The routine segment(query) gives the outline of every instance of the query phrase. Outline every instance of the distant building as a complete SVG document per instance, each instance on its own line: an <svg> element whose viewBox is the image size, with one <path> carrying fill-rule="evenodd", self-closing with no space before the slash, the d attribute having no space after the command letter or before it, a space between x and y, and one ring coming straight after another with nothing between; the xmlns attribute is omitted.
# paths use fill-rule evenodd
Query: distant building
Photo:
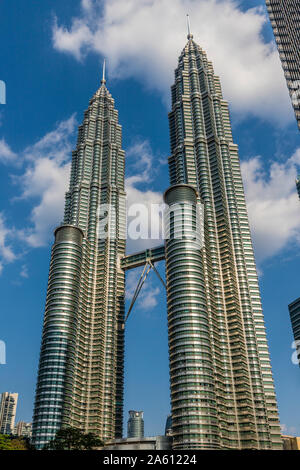
<svg viewBox="0 0 300 470"><path fill-rule="evenodd" d="M172 416L170 415L169 414L166 421L165 432L165 436L171 436L172 434Z"/></svg>
<svg viewBox="0 0 300 470"><path fill-rule="evenodd" d="M300 79L300 31L299 27L300 15L299 0L265 0L268 10L281 61L291 98L299 128L300 129Z"/></svg>
<svg viewBox="0 0 300 470"><path fill-rule="evenodd" d="M108 442L105 446L103 450L172 450L172 438L169 436L154 436L156 437L136 438L119 439L112 441Z"/></svg>
<svg viewBox="0 0 300 470"><path fill-rule="evenodd" d="M14 435L21 437L31 438L32 434L32 423L27 423L23 421L21 421L17 423L14 429Z"/></svg>
<svg viewBox="0 0 300 470"><path fill-rule="evenodd" d="M300 450L300 437L290 436L282 435L283 443L283 450Z"/></svg>
<svg viewBox="0 0 300 470"><path fill-rule="evenodd" d="M298 353L298 357L299 365L300 365L300 298L298 298L288 306L292 325L293 333L296 344L296 348ZM299 342L297 345L298 340Z"/></svg>
<svg viewBox="0 0 300 470"><path fill-rule="evenodd" d="M127 432L128 438L135 438L140 439L144 437L144 428L143 411L139 411L131 410L129 412L129 416L127 428Z"/></svg>
<svg viewBox="0 0 300 470"><path fill-rule="evenodd" d="M0 411L0 434L12 434L14 429L16 411L18 399L18 393L13 393L5 392L1 394Z"/></svg>

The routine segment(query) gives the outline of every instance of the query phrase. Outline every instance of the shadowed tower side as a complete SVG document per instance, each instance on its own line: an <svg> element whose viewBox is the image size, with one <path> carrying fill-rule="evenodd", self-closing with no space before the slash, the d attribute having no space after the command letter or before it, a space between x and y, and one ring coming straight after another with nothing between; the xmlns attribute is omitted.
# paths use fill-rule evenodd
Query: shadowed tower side
<svg viewBox="0 0 300 470"><path fill-rule="evenodd" d="M122 131L118 121L118 113L114 106L114 101L106 86L104 65L101 86L93 96L84 115L83 123L79 126L76 150L72 154L70 186L66 196L64 223L55 231L55 242L52 249L36 396L33 427L33 443L39 448L49 441L62 426L73 426L96 434L103 440L122 437L124 340L124 293L125 285L124 272L120 267L120 260L125 254L125 226L126 222L124 180L125 153L122 149ZM106 236L98 239L97 224L99 216L105 217L107 210L109 215L106 229ZM103 209L99 214L99 207Z"/></svg>

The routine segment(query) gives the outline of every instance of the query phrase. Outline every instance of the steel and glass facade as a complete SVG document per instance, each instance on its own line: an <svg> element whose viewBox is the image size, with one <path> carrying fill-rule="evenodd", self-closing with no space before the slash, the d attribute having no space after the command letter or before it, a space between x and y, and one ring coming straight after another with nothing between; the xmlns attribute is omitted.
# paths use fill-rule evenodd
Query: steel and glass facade
<svg viewBox="0 0 300 470"><path fill-rule="evenodd" d="M104 440L122 437L124 339L124 273L119 264L125 253L125 226L126 222L124 180L124 153L121 142L122 134L113 100L103 80L101 86L91 100L82 124L79 128L77 146L72 156L70 187L66 197L64 223L55 230L55 240L52 250L42 340L33 425L33 442L37 448L42 448L62 426L72 426L97 435ZM97 226L101 206L115 213L108 216L107 237L98 237Z"/></svg>
<svg viewBox="0 0 300 470"><path fill-rule="evenodd" d="M41 449L62 426L72 426L96 434L105 441L122 438L124 342L124 274L126 270L165 259L168 316L172 432L174 449L281 449L282 445L276 400L242 180L237 146L233 143L228 105L223 98L220 81L206 55L189 34L187 43L180 56L172 92L172 109L169 115L171 150L169 159L170 187L164 194L165 202L169 208L168 235L164 246L125 256L126 215L124 184L124 157L117 111L103 79L102 84L91 100L78 133L77 147L72 156L70 187L66 195L64 223L56 229L50 267L33 425L33 443ZM106 212L99 214L99 206L116 215L107 219L107 237L100 237L96 227ZM199 204L203 208L201 234L197 222ZM178 222L183 223L182 236L178 237ZM179 209L183 204L184 218Z"/></svg>
<svg viewBox="0 0 300 470"><path fill-rule="evenodd" d="M129 412L129 417L127 425L127 437L130 438L143 438L144 436L144 426L143 411L139 411L131 410Z"/></svg>
<svg viewBox="0 0 300 470"><path fill-rule="evenodd" d="M266 0L266 4L268 9L270 19L273 29L282 65L291 97L299 129L300 131L300 30L299 26L300 22L300 9L299 0Z"/></svg>
<svg viewBox="0 0 300 470"><path fill-rule="evenodd" d="M257 274L249 226L237 146L233 143L228 105L223 99L220 81L206 55L189 34L187 43L180 56L172 92L172 110L169 115L171 147L169 162L171 188L165 194L165 201L170 206L176 202L188 202L196 204L197 199L204 204L204 248L198 250L186 239L178 240L170 238L166 243L166 260L171 394L173 449L278 449L282 447L276 400L260 297Z"/></svg>
<svg viewBox="0 0 300 470"><path fill-rule="evenodd" d="M299 365L300 365L300 298L299 298L294 301L288 306L289 310L292 327L294 339L295 341L295 348L297 352L297 356Z"/></svg>

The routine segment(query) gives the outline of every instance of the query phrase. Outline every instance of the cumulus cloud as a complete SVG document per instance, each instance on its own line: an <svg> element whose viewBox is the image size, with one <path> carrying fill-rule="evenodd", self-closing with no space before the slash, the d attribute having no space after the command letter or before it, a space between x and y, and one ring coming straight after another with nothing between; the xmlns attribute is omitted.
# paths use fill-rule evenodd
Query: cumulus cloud
<svg viewBox="0 0 300 470"><path fill-rule="evenodd" d="M69 53L81 61L90 50L108 58L110 76L120 79L134 77L150 88L160 92L165 102L169 104L170 88L178 56L183 47L186 35L186 12L190 13L194 38L207 52L215 67L215 71L221 76L225 96L229 101L234 112L243 116L250 114L282 124L294 118L277 50L274 42L266 43L263 38L262 31L268 19L265 9L257 7L242 11L237 0L171 0L111 0L82 0L82 15L73 19L69 28L59 24L56 19L53 29L53 45L59 51Z"/></svg>
<svg viewBox="0 0 300 470"><path fill-rule="evenodd" d="M17 175L13 175L13 180L22 193L13 200L23 200L29 202L32 206L29 218L30 222L26 227L13 230L14 238L23 239L29 246L39 247L47 244L53 228L62 220L65 193L68 184L70 168L70 161L72 146L72 137L77 122L74 115L58 124L55 128L32 145L27 147L16 155L5 142L5 155L14 155L13 160L17 159L23 170ZM0 231L2 229L2 240L5 240L10 232L0 221Z"/></svg>
<svg viewBox="0 0 300 470"><path fill-rule="evenodd" d="M156 173L154 166L156 160L148 140L135 142L126 152L126 157L128 166L129 174L125 182L127 197L128 219L128 229L127 252L137 251L159 245L162 241L161 234L161 218L159 212L160 207L163 202L162 193L151 190L151 183ZM144 232L143 238L133 239L134 233Z"/></svg>
<svg viewBox="0 0 300 470"><path fill-rule="evenodd" d="M300 148L285 162L272 162L267 171L264 167L261 157L255 157L247 161L242 162L241 166L243 175L248 211L254 242L255 250L258 261L262 261L277 254L288 245L300 243L300 203L295 186L295 181L300 165Z"/></svg>
<svg viewBox="0 0 300 470"><path fill-rule="evenodd" d="M52 229L61 222L63 214L64 200L64 196L67 188L70 169L70 165L68 161L60 165L57 161L45 158L41 158L35 162L33 166L27 170L23 177L23 188L24 186L23 198L38 197L38 203L33 207L30 217L33 227L26 229L24 233L26 241L30 246L37 247L45 245L49 240L52 235Z"/></svg>

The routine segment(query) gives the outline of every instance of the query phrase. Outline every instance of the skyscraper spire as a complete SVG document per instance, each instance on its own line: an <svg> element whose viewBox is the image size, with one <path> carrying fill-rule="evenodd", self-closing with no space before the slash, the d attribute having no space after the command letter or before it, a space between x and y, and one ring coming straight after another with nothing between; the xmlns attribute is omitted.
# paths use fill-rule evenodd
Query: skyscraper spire
<svg viewBox="0 0 300 470"><path fill-rule="evenodd" d="M106 84L105 73L106 66L106 62L104 58L103 64L102 77L101 84Z"/></svg>
<svg viewBox="0 0 300 470"><path fill-rule="evenodd" d="M187 21L188 33L188 37L187 35L188 40L193 39L193 35L191 33L190 22L190 18L188 13L187 15Z"/></svg>

